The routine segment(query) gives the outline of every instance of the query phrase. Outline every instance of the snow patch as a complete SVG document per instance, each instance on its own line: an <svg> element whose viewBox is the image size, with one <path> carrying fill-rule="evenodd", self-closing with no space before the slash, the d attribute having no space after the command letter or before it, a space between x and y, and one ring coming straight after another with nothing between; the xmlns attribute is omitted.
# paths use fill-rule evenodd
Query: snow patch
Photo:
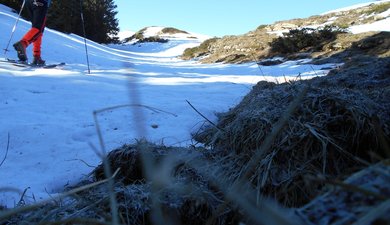
<svg viewBox="0 0 390 225"><path fill-rule="evenodd" d="M185 33L179 32L180 33L171 34L167 34L162 32L163 29L167 27L157 26L150 26L152 27L148 27L143 31L143 35L146 37L158 36L162 38L168 39L185 40L192 39L196 39L202 41L206 40L210 38L210 37L211 36L194 33L189 32Z"/></svg>
<svg viewBox="0 0 390 225"><path fill-rule="evenodd" d="M349 27L348 29L350 32L355 34L360 33L371 31L390 31L390 18L385 18L387 19L377 21L373 23L369 24L358 25Z"/></svg>
<svg viewBox="0 0 390 225"><path fill-rule="evenodd" d="M127 30L123 30L125 31L120 31L118 34L119 40L123 40L130 37L135 34L135 32Z"/></svg>

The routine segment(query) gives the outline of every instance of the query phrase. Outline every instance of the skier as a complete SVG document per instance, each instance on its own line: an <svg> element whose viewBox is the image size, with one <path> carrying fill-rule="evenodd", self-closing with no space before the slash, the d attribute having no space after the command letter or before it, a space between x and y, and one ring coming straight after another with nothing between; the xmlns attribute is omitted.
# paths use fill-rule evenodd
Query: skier
<svg viewBox="0 0 390 225"><path fill-rule="evenodd" d="M34 65L41 66L45 65L45 61L41 57L41 47L43 32L45 28L46 16L51 0L26 0L26 5L31 17L32 28L25 34L21 40L17 42L13 45L17 53L18 57L20 61L27 62L28 58L27 59L26 48L33 42L33 54L34 58L32 64Z"/></svg>

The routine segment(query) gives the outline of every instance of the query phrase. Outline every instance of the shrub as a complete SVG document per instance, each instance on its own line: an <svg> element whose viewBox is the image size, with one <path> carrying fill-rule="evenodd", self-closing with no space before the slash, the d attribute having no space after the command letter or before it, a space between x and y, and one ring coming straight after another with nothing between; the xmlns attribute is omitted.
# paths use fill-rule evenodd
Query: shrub
<svg viewBox="0 0 390 225"><path fill-rule="evenodd" d="M136 33L130 37L123 40L124 43L134 40L138 40L135 44L140 43L151 42L166 43L169 41L166 39L164 39L157 36L145 37L144 37L143 33L139 32Z"/></svg>
<svg viewBox="0 0 390 225"><path fill-rule="evenodd" d="M349 24L345 23L340 23L335 26L339 27L340 29L344 29L345 30L349 28L350 27Z"/></svg>
<svg viewBox="0 0 390 225"><path fill-rule="evenodd" d="M198 46L193 48L189 48L185 49L184 54L183 52L182 58L186 60L201 56L206 54L209 52L209 48L212 43L216 42L219 38L212 38L206 40Z"/></svg>
<svg viewBox="0 0 390 225"><path fill-rule="evenodd" d="M153 42L163 43L167 43L169 41L166 39L164 39L157 36L152 36L150 37L144 38L139 40L138 43Z"/></svg>
<svg viewBox="0 0 390 225"><path fill-rule="evenodd" d="M130 37L124 39L123 41L124 43L129 42L133 40L140 40L144 38L143 33L139 31L140 32L138 32L134 34Z"/></svg>
<svg viewBox="0 0 390 225"><path fill-rule="evenodd" d="M373 13L377 14L387 11L390 7L390 2L386 2L388 3L378 4L373 4L366 13L369 15Z"/></svg>
<svg viewBox="0 0 390 225"><path fill-rule="evenodd" d="M292 53L296 53L301 51L320 50L327 43L336 39L337 34L345 32L343 29L335 26L328 26L318 29L307 28L291 30L282 37L279 37L270 43L271 51L274 53L279 53L283 54Z"/></svg>
<svg viewBox="0 0 390 225"><path fill-rule="evenodd" d="M171 34L182 33L188 34L188 32L174 28L170 27L165 27L167 28L164 28L160 31L163 33Z"/></svg>
<svg viewBox="0 0 390 225"><path fill-rule="evenodd" d="M258 26L256 30L261 30L267 27L269 25L262 25Z"/></svg>

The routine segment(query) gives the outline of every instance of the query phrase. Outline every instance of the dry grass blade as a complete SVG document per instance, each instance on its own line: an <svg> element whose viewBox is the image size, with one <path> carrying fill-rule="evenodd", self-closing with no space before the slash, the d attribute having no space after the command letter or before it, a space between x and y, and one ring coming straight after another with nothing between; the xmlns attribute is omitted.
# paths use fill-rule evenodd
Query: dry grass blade
<svg viewBox="0 0 390 225"><path fill-rule="evenodd" d="M98 114L108 111L126 107L142 107L158 113L163 112L171 115L177 117L177 115L172 113L166 112L166 111L151 107L140 104L125 104L123 105L119 105L111 107L104 108L99 110L95 110L93 113L96 128L102 153L97 155L101 155L104 167L104 172L106 177L111 177L111 166L110 166L106 156L106 150L102 134L98 120ZM118 209L116 198L114 190L114 181L110 180L107 184L110 195L111 209L112 216L114 225L119 224L119 220ZM145 171L153 171L152 167L153 165L149 163L149 159L144 160ZM142 156L147 158L146 154ZM143 153L148 151L140 151ZM160 221L160 219L156 219L156 221ZM149 177L151 176L146 176Z"/></svg>
<svg viewBox="0 0 390 225"><path fill-rule="evenodd" d="M216 128L221 131L224 132L223 129L220 128L206 117L201 113L187 100L186 101L194 111L195 111L208 122Z"/></svg>
<svg viewBox="0 0 390 225"><path fill-rule="evenodd" d="M227 194L228 199L237 204L240 208L240 209L244 210L245 214L250 215L256 224L282 225L295 225L299 224L298 221L294 221L287 215L283 211L281 207L277 205L277 203L272 201L269 199L263 199L259 202L256 202L255 199L256 193L253 191L246 196L241 195L244 192L248 192L249 189L245 190L241 190L243 189L238 187L234 187L228 191Z"/></svg>
<svg viewBox="0 0 390 225"><path fill-rule="evenodd" d="M92 225L111 225L111 223L108 223L93 219L83 218L70 218L72 219L58 220L60 221L51 222L47 222L39 223L39 225L58 225L71 224L75 224Z"/></svg>
<svg viewBox="0 0 390 225"><path fill-rule="evenodd" d="M103 157L102 159L104 167L104 172L106 177L108 178L112 176L112 171L106 156L106 151L102 133L100 127L98 120L97 115L100 112L94 111L93 114L94 119L97 133L99 138L99 142L100 144ZM119 225L119 221L118 208L115 194L114 189L114 181L113 179L109 179L107 183L108 194L109 192L110 194L110 201L112 217L113 222L112 220L113 225Z"/></svg>
<svg viewBox="0 0 390 225"><path fill-rule="evenodd" d="M356 192L358 192L368 196L372 196L379 199L380 200L386 200L389 198L383 195L366 189L365 189L355 185L350 184L335 180L326 180L322 179L308 178L310 179L318 182L325 183L340 187L341 188L347 191Z"/></svg>
<svg viewBox="0 0 390 225"><path fill-rule="evenodd" d="M295 221L291 219L290 215L286 215L285 212L287 210L282 209L276 202L272 200L267 198L262 198L257 204L256 199L256 192L252 189L251 185L247 182L236 183L232 185L224 182L223 173L217 175L220 177L217 179L211 175L209 169L205 170L203 165L210 164L202 160L198 160L189 163L192 167L198 171L212 183L220 189L226 198L226 202L222 203L223 206L218 208L220 209L216 211L223 211L223 208L231 203L238 206L239 209L247 216L249 220L255 224L285 225L296 225ZM214 216L210 219L213 220ZM218 168L219 171L222 168ZM208 222L212 224L212 221Z"/></svg>
<svg viewBox="0 0 390 225"><path fill-rule="evenodd" d="M361 225L372 224L373 221L378 218L389 212L390 208L390 200L387 200L378 206L369 211L366 215L361 218L356 222L352 225Z"/></svg>
<svg viewBox="0 0 390 225"><path fill-rule="evenodd" d="M166 221L162 213L160 204L158 200L158 193L156 190L156 186L152 186L152 191L151 195L152 199L151 208L152 206L152 211L150 215L151 219L154 224L159 224L163 225ZM141 159L144 173L146 180L151 181L153 185L153 175L152 177L154 167L153 163L148 156L150 156L145 147L146 146L142 144L140 154L141 152ZM147 135L145 127L147 127L143 124L144 120L145 122L143 113L137 108L133 107L133 113L135 118L135 124L138 132L138 136L142 138L146 137ZM137 85L137 82L133 82L129 81L129 89L131 92L130 98L132 102L131 106L143 106L141 103ZM176 117L178 115L170 114ZM154 110L153 108L146 108ZM161 111L163 110L158 110Z"/></svg>
<svg viewBox="0 0 390 225"><path fill-rule="evenodd" d="M150 110L156 113L165 113L171 115L175 117L178 117L178 115L173 113L169 112L153 107L145 105L139 104L122 104L124 105L119 105L105 108L98 110L95 111L97 114L100 113L111 110L113 110L121 108L132 107L142 107Z"/></svg>
<svg viewBox="0 0 390 225"><path fill-rule="evenodd" d="M5 155L3 159L0 164L0 168L2 166L6 159L8 154L10 142L10 135L8 132L7 139L7 145Z"/></svg>
<svg viewBox="0 0 390 225"><path fill-rule="evenodd" d="M159 203L159 197L158 190L163 187L159 187L159 183L157 179L153 179L156 177L154 174L156 172L156 168L154 160L152 156L151 155L150 150L145 143L141 143L140 145L141 159L143 163L144 174L147 180L151 182L152 187L151 188L152 192L151 197L151 206L152 210L151 217L153 224L158 225L163 225L167 224L167 219L165 218L164 217L161 209L161 205Z"/></svg>
<svg viewBox="0 0 390 225"><path fill-rule="evenodd" d="M375 123L375 129L377 132L379 137L378 137L384 151L387 158L390 158L390 148L389 137L386 137L386 136L383 130L379 125L377 121Z"/></svg>
<svg viewBox="0 0 390 225"><path fill-rule="evenodd" d="M64 193L54 196L50 199L36 203L36 204L19 207L4 211L0 212L0 221L4 220L14 215L28 211L36 209L39 207L49 203L57 199L61 199L75 194L97 186L105 183L109 181L110 180L114 179L119 170L117 170L113 175L112 177L99 181L94 183L79 187Z"/></svg>

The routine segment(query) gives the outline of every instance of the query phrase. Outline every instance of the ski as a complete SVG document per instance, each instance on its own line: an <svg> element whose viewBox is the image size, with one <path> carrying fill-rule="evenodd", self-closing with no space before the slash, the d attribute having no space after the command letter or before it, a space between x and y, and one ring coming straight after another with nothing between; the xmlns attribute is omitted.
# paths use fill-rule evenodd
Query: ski
<svg viewBox="0 0 390 225"><path fill-rule="evenodd" d="M58 67L66 65L64 62L58 63L49 64L45 64L40 66L39 65L35 65L25 62L17 60L11 59L5 59L7 60L1 59L0 62L4 62L9 63L15 66L21 67L32 68L40 68L49 69Z"/></svg>

